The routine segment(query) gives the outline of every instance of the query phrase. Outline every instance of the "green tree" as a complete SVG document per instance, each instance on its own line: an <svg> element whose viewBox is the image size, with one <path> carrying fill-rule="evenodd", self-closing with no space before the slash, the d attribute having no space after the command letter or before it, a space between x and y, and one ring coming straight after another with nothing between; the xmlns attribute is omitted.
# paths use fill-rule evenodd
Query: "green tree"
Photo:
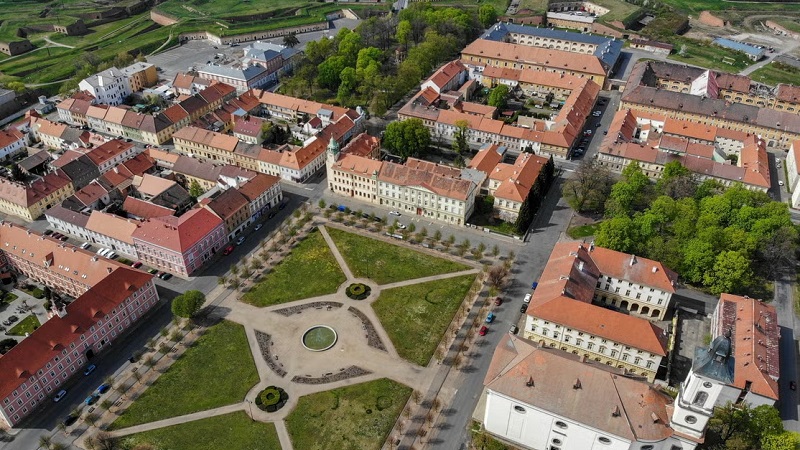
<svg viewBox="0 0 800 450"><path fill-rule="evenodd" d="M685 245L681 275L692 283L699 283L703 282L705 274L711 271L716 260L716 253L713 245L700 239L692 239Z"/></svg>
<svg viewBox="0 0 800 450"><path fill-rule="evenodd" d="M796 450L799 442L797 434L787 431L781 432L783 433L764 436L761 440L761 450Z"/></svg>
<svg viewBox="0 0 800 450"><path fill-rule="evenodd" d="M420 119L408 119L403 121L396 121L389 124L384 134L383 142L383 146L393 153L404 158L422 156L426 154L427 150L431 143L430 133L423 123Z"/></svg>
<svg viewBox="0 0 800 450"><path fill-rule="evenodd" d="M407 49L412 33L412 29L411 22L407 20L401 20L397 26L395 37L397 41Z"/></svg>
<svg viewBox="0 0 800 450"><path fill-rule="evenodd" d="M510 91L508 86L504 84L500 84L491 91L488 97L487 102L488 105L493 106L499 109L503 109L507 107L507 102ZM483 6L489 6L488 4Z"/></svg>
<svg viewBox="0 0 800 450"><path fill-rule="evenodd" d="M603 222L598 229L596 236L596 242L598 246L610 248L618 251L630 253L635 251L639 240L633 222L631 218L623 215L611 218Z"/></svg>
<svg viewBox="0 0 800 450"><path fill-rule="evenodd" d="M346 33L339 43L337 54L342 57L346 66L354 67L356 63L359 51L363 48L362 36L358 33L349 32L351 33Z"/></svg>
<svg viewBox="0 0 800 450"><path fill-rule="evenodd" d="M20 94L25 92L27 88L25 84L21 82L17 81L10 81L6 83L5 82L5 87L10 90L14 91L16 94Z"/></svg>
<svg viewBox="0 0 800 450"><path fill-rule="evenodd" d="M176 317L190 318L197 314L197 313L205 302L205 296L202 292L195 290L190 290L185 292L185 293L174 298L171 306L172 312Z"/></svg>
<svg viewBox="0 0 800 450"><path fill-rule="evenodd" d="M638 163L635 162L630 164L623 169L621 180L612 187L609 199L606 203L606 216L613 217L619 215L631 214L635 210L643 209L649 199L649 193L650 181L642 171Z"/></svg>
<svg viewBox="0 0 800 450"><path fill-rule="evenodd" d="M316 81L319 86L333 91L338 89L340 82L340 75L346 66L347 66L345 57L340 56L332 56L317 66L317 76Z"/></svg>
<svg viewBox="0 0 800 450"><path fill-rule="evenodd" d="M283 45L287 47L292 48L299 44L300 43L295 33L291 33L289 34L284 36L283 41Z"/></svg>
<svg viewBox="0 0 800 450"><path fill-rule="evenodd" d="M342 104L348 103L349 98L357 86L358 82L355 69L351 67L345 67L340 74L340 83L337 94L337 100Z"/></svg>
<svg viewBox="0 0 800 450"><path fill-rule="evenodd" d="M323 38L318 41L311 41L307 43L305 50L306 57L312 66L316 66L321 63L333 54L334 49L333 45L333 41L327 38Z"/></svg>
<svg viewBox="0 0 800 450"><path fill-rule="evenodd" d="M753 276L747 256L738 251L724 251L717 256L712 270L704 274L704 283L714 295L718 295L722 293L742 293L743 290L751 285Z"/></svg>
<svg viewBox="0 0 800 450"><path fill-rule="evenodd" d="M12 338L7 338L0 341L0 355L4 355L5 354L17 344L16 340Z"/></svg>
<svg viewBox="0 0 800 450"><path fill-rule="evenodd" d="M196 199L201 196L204 192L203 188L202 188L197 180L193 179L190 184L189 190L189 194L192 198Z"/></svg>
<svg viewBox="0 0 800 450"><path fill-rule="evenodd" d="M454 139L452 145L452 149L460 156L467 154L469 150L468 141L468 136L470 125L468 121L464 120L459 120L455 122L456 130L454 134Z"/></svg>
<svg viewBox="0 0 800 450"><path fill-rule="evenodd" d="M611 173L603 166L597 165L590 160L583 160L573 176L566 181L562 188L562 194L572 208L579 213L592 212L601 212L614 184Z"/></svg>
<svg viewBox="0 0 800 450"><path fill-rule="evenodd" d="M478 19L484 29L487 29L497 22L497 13L495 9L492 5L487 3L479 7L478 12Z"/></svg>

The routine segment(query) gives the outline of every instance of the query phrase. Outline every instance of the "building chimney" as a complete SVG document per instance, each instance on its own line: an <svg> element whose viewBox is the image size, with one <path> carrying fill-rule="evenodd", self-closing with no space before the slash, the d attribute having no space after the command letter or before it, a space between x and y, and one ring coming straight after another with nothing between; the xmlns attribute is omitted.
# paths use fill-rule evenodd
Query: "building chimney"
<svg viewBox="0 0 800 450"><path fill-rule="evenodd" d="M619 406L617 405L615 405L613 410L612 411L612 415L613 417L617 417L621 416L621 412Z"/></svg>
<svg viewBox="0 0 800 450"><path fill-rule="evenodd" d="M583 271L584 265L584 263L581 259L578 264L578 269L579 271Z"/></svg>
<svg viewBox="0 0 800 450"><path fill-rule="evenodd" d="M573 389L581 389L581 383L579 379L576 379L576 380L573 386Z"/></svg>
<svg viewBox="0 0 800 450"><path fill-rule="evenodd" d="M629 265L632 266L637 262L635 255L631 255L631 257Z"/></svg>
<svg viewBox="0 0 800 450"><path fill-rule="evenodd" d="M657 266L653 266L652 269L652 273L657 273L658 269L658 267Z"/></svg>

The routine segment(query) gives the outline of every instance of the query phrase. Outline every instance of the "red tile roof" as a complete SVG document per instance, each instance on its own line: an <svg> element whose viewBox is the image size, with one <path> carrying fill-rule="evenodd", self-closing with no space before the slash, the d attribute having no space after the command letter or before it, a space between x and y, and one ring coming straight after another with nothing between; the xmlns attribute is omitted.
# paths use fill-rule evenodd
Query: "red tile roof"
<svg viewBox="0 0 800 450"><path fill-rule="evenodd" d="M13 144L23 139L24 136L18 131L14 129L9 129L0 131L0 148L4 148Z"/></svg>
<svg viewBox="0 0 800 450"><path fill-rule="evenodd" d="M134 144L126 142L117 139L113 139L105 143L88 152L87 155L93 163L99 166L107 161L112 159L128 150L134 146Z"/></svg>
<svg viewBox="0 0 800 450"><path fill-rule="evenodd" d="M147 219L172 215L175 211L166 207L129 196L123 201L122 209L129 214L143 219Z"/></svg>
<svg viewBox="0 0 800 450"><path fill-rule="evenodd" d="M459 61L450 61L439 69L426 81L430 81L439 88L440 91L455 78L467 70Z"/></svg>
<svg viewBox="0 0 800 450"><path fill-rule="evenodd" d="M187 212L179 218L171 216L151 219L140 223L139 227L133 234L134 238L152 245L159 246L181 253L185 252L222 224L222 220L211 212L203 208L196 208Z"/></svg>

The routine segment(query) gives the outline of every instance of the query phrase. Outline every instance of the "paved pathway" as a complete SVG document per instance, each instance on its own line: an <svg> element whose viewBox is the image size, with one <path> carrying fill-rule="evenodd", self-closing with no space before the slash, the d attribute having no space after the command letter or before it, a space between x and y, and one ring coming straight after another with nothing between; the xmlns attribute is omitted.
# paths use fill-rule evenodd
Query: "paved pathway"
<svg viewBox="0 0 800 450"><path fill-rule="evenodd" d="M44 37L45 41L52 46L58 47L62 47L70 49L74 49L76 47L68 45L56 42L49 39L49 37Z"/></svg>
<svg viewBox="0 0 800 450"><path fill-rule="evenodd" d="M217 307L211 314L243 325L260 379L259 383L250 390L242 402L222 407L131 427L112 432L112 436L123 436L243 410L255 420L275 424L283 450L292 450L292 445L284 421L302 396L377 379L388 378L411 387L429 396L436 396L451 367L434 363L427 368L402 360L371 306L378 298L382 290L479 273L478 263L469 263L473 268L462 271L379 285L370 280L355 277L324 226L318 228L347 279L334 293L266 307L258 307L241 302L237 293L218 286L209 296ZM318 324L329 325L337 331L338 340L330 350L312 353L303 347L301 339L307 329ZM276 385L285 389L289 395L289 401L282 409L274 413L268 413L253 406L259 392L269 385ZM306 384L291 381L295 377L321 378L339 373L352 366L356 366L370 373L325 384ZM367 299L359 301L348 298L343 291L353 282L363 282L371 287L371 294ZM269 357L287 373L282 377L272 369L267 362L256 337L257 332L270 334ZM386 348L382 350L368 345L367 328L350 309L358 311L369 320ZM287 317L276 311L306 305L310 305ZM341 307L325 307L321 302L339 303ZM430 251L432 255L462 261L450 255L441 255ZM410 245L391 241L395 245Z"/></svg>

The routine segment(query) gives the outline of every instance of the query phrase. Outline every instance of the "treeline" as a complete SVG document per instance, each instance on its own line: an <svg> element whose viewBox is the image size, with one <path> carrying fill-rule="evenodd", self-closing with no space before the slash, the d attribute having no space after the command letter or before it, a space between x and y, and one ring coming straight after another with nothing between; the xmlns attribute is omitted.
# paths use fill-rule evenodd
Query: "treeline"
<svg viewBox="0 0 800 450"><path fill-rule="evenodd" d="M429 3L414 3L397 16L373 17L363 22L353 31L342 29L335 37L307 43L305 62L296 69L294 76L284 82L281 91L288 95L315 98L321 100L333 100L344 107L367 106L373 114L382 115L392 105L413 89L441 63L456 56L458 51L478 35L482 28L476 11L452 8L433 8ZM492 20L484 10L481 19Z"/></svg>
<svg viewBox="0 0 800 450"><path fill-rule="evenodd" d="M612 186L605 207L606 220L602 223L596 236L597 245L658 260L679 273L684 280L704 287L715 295L724 292L737 294L764 295L765 279L774 279L793 270L798 246L798 228L791 222L787 204L773 201L766 193L748 190L739 184L726 188L714 180L698 182L693 174L676 161L666 165L662 178L654 185L635 162L625 168L619 181Z"/></svg>

